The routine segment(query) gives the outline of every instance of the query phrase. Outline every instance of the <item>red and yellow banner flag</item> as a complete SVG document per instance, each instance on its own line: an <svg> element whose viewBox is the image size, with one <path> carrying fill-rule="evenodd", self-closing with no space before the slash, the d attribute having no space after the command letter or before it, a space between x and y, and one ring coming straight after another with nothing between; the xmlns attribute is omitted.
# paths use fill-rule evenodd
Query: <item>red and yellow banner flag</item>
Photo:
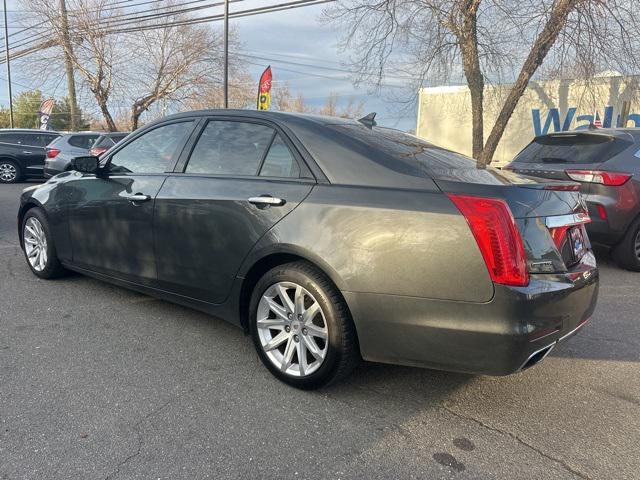
<svg viewBox="0 0 640 480"><path fill-rule="evenodd" d="M271 68L269 65L262 74L260 78L259 85L257 103L257 110L268 110L270 103L270 92L272 84L272 73Z"/></svg>

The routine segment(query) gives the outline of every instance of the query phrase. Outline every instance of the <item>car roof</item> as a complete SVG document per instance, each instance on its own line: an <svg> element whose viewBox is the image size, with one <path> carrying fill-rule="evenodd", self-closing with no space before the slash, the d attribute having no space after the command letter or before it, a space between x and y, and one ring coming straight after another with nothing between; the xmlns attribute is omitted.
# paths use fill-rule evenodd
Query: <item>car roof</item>
<svg viewBox="0 0 640 480"><path fill-rule="evenodd" d="M31 129L21 128L0 128L0 133L9 133L13 132L18 133L47 133L56 135L60 135L60 133L56 131L50 130Z"/></svg>
<svg viewBox="0 0 640 480"><path fill-rule="evenodd" d="M109 132L103 133L102 132L101 137L105 137L109 138L115 136L125 136L130 134L132 132L121 132L117 131L119 132Z"/></svg>
<svg viewBox="0 0 640 480"><path fill-rule="evenodd" d="M103 132L83 131L81 132L72 132L66 133L62 135L63 137L76 136L87 136L91 135L92 136L98 135L102 135L106 134Z"/></svg>
<svg viewBox="0 0 640 480"><path fill-rule="evenodd" d="M302 122L319 125L354 124L360 125L357 120L338 117L292 112L262 111L243 109L205 109L178 113L162 118L156 122L163 122L167 120L199 116L218 116L239 117L262 118L276 121L283 124L299 124Z"/></svg>
<svg viewBox="0 0 640 480"><path fill-rule="evenodd" d="M591 129L586 129L566 131L549 133L536 138L545 137L557 137L583 135L599 135L619 138L633 141L635 142L640 141L640 128L589 128Z"/></svg>

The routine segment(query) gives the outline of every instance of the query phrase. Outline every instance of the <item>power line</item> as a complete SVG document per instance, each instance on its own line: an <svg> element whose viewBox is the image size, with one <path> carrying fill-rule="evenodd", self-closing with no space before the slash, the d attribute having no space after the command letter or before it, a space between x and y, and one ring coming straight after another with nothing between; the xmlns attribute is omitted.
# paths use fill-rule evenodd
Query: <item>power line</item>
<svg viewBox="0 0 640 480"><path fill-rule="evenodd" d="M224 14L217 14L208 16L179 20L165 23L145 25L138 25L135 27L127 27L127 25L137 23L137 19L129 20L120 24L116 25L116 28L104 28L103 21L94 26L100 27L101 34L106 35L117 33L124 33L159 29L168 27L199 24L207 22L211 22L220 21L224 18ZM229 13L229 18L239 18L293 9L303 7L334 2L335 0L297 0L278 4L253 8ZM11 58L19 58L32 52L53 46L49 41L25 51L16 52ZM172 11L164 15L156 14L159 16L170 16L180 12L178 11ZM36 40L34 40L13 47L15 48L28 45ZM245 0L229 0L232 2L239 2Z"/></svg>
<svg viewBox="0 0 640 480"><path fill-rule="evenodd" d="M130 12L103 18L98 18L95 22L87 24L87 28L97 27L102 28L109 25L114 26L120 25L124 26L135 23L140 20L150 20L154 18L160 18L205 9L212 8L223 5L225 3L220 1L207 5L182 9L173 9L173 8L195 3L201 3L208 0L191 0L186 2L150 9L143 12L138 11L134 12ZM48 32L44 32L28 38L19 39L18 42L24 42L19 44L9 45L13 48L18 48L32 44L49 36ZM113 3L106 8L95 10L87 10L81 13L86 13L101 12L116 9L112 6L120 2ZM148 0L146 1L126 6L125 8L133 7L150 3L157 3L161 0ZM22 31L27 31L50 22L46 20L31 27L23 29ZM151 14L147 14L149 12L161 10L161 13ZM239 2L245 0L230 0L231 3ZM120 20L113 21L114 18L120 18L127 17ZM17 34L22 32L15 32L11 35ZM78 10L73 11L78 13Z"/></svg>

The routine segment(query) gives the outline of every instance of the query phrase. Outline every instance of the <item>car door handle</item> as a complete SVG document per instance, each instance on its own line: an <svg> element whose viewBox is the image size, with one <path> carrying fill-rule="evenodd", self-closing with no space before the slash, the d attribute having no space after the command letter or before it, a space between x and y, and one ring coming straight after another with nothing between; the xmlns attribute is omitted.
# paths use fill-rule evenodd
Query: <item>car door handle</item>
<svg viewBox="0 0 640 480"><path fill-rule="evenodd" d="M31 154L34 152L30 151L24 150L23 149L22 154Z"/></svg>
<svg viewBox="0 0 640 480"><path fill-rule="evenodd" d="M131 203L144 202L149 200L152 198L148 195L142 194L141 193L137 193L129 196L127 198Z"/></svg>
<svg viewBox="0 0 640 480"><path fill-rule="evenodd" d="M268 195L262 195L264 196L251 197L247 200L252 204L260 206L282 206L287 202L283 199L279 198Z"/></svg>

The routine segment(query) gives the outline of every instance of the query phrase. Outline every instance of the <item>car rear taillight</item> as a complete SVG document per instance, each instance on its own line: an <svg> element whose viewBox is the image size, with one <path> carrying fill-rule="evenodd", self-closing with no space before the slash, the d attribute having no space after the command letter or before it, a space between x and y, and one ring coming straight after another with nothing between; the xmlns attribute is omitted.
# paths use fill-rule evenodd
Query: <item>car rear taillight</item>
<svg viewBox="0 0 640 480"><path fill-rule="evenodd" d="M108 149L105 147L95 147L90 150L90 155L94 156L98 156L104 153Z"/></svg>
<svg viewBox="0 0 640 480"><path fill-rule="evenodd" d="M602 184L606 186L620 186L627 182L632 176L632 174L624 173L600 171L598 170L565 170L565 172L572 180L580 182Z"/></svg>
<svg viewBox="0 0 640 480"><path fill-rule="evenodd" d="M500 199L454 194L447 195L466 219L479 247L493 282L506 285L521 286L527 285L529 281L524 250L521 236L510 209L505 201Z"/></svg>
<svg viewBox="0 0 640 480"><path fill-rule="evenodd" d="M60 150L55 148L48 148L46 152L46 157L49 158L55 158L60 152Z"/></svg>

